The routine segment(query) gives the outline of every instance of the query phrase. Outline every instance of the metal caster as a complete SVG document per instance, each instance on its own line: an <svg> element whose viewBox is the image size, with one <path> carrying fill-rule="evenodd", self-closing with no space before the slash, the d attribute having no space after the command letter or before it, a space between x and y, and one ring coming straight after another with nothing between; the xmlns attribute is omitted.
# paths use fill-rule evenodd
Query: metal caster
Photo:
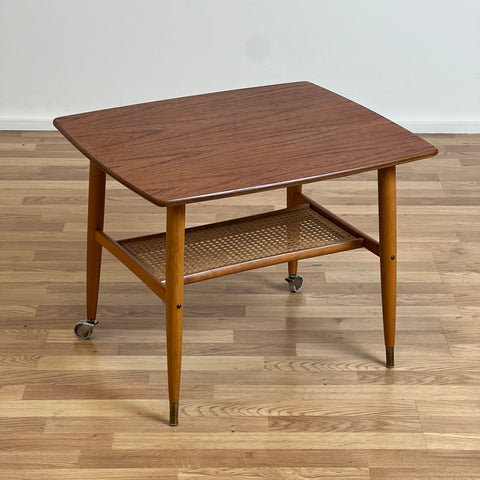
<svg viewBox="0 0 480 480"><path fill-rule="evenodd" d="M87 321L82 321L77 323L74 327L74 332L77 337L84 340L90 338L93 332L94 328L98 323L98 321L96 320L85 320Z"/></svg>
<svg viewBox="0 0 480 480"><path fill-rule="evenodd" d="M300 275L290 275L284 279L288 282L288 284L290 291L294 293L297 293L302 289L303 285L303 277Z"/></svg>

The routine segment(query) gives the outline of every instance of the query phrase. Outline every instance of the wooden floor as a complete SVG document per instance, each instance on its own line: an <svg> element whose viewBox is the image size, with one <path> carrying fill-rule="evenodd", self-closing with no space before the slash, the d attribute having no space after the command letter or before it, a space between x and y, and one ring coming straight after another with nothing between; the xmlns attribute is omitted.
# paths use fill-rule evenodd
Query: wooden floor
<svg viewBox="0 0 480 480"><path fill-rule="evenodd" d="M269 479L399 479L480 479L480 135L425 135L440 150L438 157L398 167L399 281L396 369L385 370L382 330L378 259L364 249L300 262L300 270L306 281L300 294L289 294L283 265L194 284L186 287L184 360L180 427L169 427L164 332L164 305L110 254L104 254L98 325L92 340L80 341L73 336L72 326L84 317L84 266L88 162L56 132L2 132L0 140L0 480L83 479ZM308 194L376 237L376 175L370 173L306 187ZM106 230L118 239L164 229L164 211L141 200L114 181L108 181ZM187 211L188 224L192 225L284 207L284 194L281 190L191 206Z"/></svg>

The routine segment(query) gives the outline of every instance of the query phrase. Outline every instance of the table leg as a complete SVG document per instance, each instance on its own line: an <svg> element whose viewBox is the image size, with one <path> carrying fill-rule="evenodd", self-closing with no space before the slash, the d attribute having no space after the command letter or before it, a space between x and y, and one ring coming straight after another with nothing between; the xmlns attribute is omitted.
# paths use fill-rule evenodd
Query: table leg
<svg viewBox="0 0 480 480"><path fill-rule="evenodd" d="M185 205L167 207L166 248L166 325L167 347L168 380L170 407L170 416L169 425L174 426L178 425L178 410L180 390L182 347L183 297L184 287L184 252L185 230Z"/></svg>
<svg viewBox="0 0 480 480"><path fill-rule="evenodd" d="M382 304L385 343L386 349L386 367L391 369L394 365L394 356L396 313L396 294L397 272L396 265L397 261L396 242L396 170L394 166L378 170L378 191L379 213L380 258L381 278Z"/></svg>
<svg viewBox="0 0 480 480"><path fill-rule="evenodd" d="M302 185L297 186L287 187L287 199L286 203L288 208L293 207L297 205L295 198L295 193L302 193ZM288 261L288 271L289 277L294 277L297 275L298 267L298 260Z"/></svg>
<svg viewBox="0 0 480 480"><path fill-rule="evenodd" d="M98 167L92 162L90 163L88 210L87 252L86 292L86 299L87 321L95 321L97 310L101 263L102 247L95 239L95 234L96 230L103 231L105 202L105 192L106 176L105 172Z"/></svg>

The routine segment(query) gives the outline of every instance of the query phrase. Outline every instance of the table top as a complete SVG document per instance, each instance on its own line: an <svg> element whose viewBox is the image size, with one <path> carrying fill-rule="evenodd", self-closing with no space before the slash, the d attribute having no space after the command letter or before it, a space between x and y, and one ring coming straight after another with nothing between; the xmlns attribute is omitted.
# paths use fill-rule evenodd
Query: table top
<svg viewBox="0 0 480 480"><path fill-rule="evenodd" d="M309 82L290 83L193 96L109 109L57 118L53 124L68 140L92 161L114 178L153 203L162 206L171 206L301 184L382 168L435 155L437 151L432 145L396 124L358 104Z"/></svg>

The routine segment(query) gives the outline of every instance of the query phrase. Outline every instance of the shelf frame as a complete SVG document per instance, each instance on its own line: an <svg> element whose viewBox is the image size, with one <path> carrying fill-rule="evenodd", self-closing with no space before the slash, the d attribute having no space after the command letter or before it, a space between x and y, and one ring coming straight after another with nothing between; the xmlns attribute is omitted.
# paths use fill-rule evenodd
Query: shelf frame
<svg viewBox="0 0 480 480"><path fill-rule="evenodd" d="M349 228L350 232L339 221L331 221L339 218L324 208L320 212L317 204L309 203L276 211L185 229L185 243L187 252L190 238L195 235L224 230L233 227L239 230L243 224L248 225L252 223L292 214L301 214L309 209L317 213L320 218L325 222L331 223L340 228L345 234L346 239L334 243L306 248L255 258L246 258L224 265L193 272L184 271L184 285L209 279L273 265L295 261L365 247L365 239L370 243L375 241L357 229ZM98 243L103 246L135 274L156 294L165 302L166 297L165 284L165 277L156 275L145 261L135 254L135 249L130 246L144 243L159 244L165 249L165 233L130 238L117 241L104 232L97 230L95 237ZM185 254L185 265L190 262Z"/></svg>

